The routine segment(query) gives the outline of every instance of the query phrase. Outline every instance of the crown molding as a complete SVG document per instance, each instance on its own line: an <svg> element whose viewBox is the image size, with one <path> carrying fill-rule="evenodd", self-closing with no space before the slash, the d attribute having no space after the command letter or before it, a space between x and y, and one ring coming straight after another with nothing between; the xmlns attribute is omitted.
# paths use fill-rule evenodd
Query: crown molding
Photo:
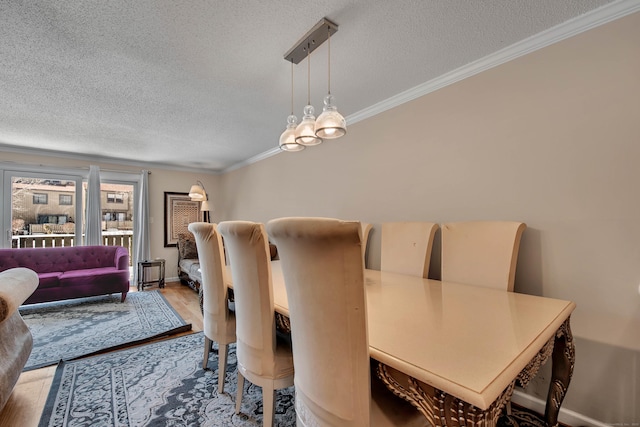
<svg viewBox="0 0 640 427"><path fill-rule="evenodd" d="M445 74L364 109L347 117L347 123L352 124L371 117L452 84L553 44L620 18L640 10L640 0L619 0L567 21L500 50L485 57L465 65Z"/></svg>
<svg viewBox="0 0 640 427"><path fill-rule="evenodd" d="M278 147L274 147L274 148L237 163L230 166L226 168L221 171L222 174L233 171L260 161L280 153L283 151Z"/></svg>
<svg viewBox="0 0 640 427"><path fill-rule="evenodd" d="M347 124L351 125L369 118L462 80L530 53L602 25L639 11L640 11L640 0L617 0L518 42L485 57L465 65L424 83L407 90L346 117ZM280 153L279 148L275 148L221 170L224 173L238 169Z"/></svg>

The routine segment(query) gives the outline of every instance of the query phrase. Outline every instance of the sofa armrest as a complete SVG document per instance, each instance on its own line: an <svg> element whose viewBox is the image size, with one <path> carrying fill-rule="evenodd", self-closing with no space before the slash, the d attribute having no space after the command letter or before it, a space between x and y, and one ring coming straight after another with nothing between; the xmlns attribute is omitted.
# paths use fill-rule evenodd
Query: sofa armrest
<svg viewBox="0 0 640 427"><path fill-rule="evenodd" d="M21 268L14 268L0 272L0 322L10 317L17 309L36 289L39 282L38 275L32 270L20 267Z"/></svg>
<svg viewBox="0 0 640 427"><path fill-rule="evenodd" d="M129 255L127 249L119 246L116 250L115 255L115 259L114 261L115 265L118 270L128 270L129 266Z"/></svg>

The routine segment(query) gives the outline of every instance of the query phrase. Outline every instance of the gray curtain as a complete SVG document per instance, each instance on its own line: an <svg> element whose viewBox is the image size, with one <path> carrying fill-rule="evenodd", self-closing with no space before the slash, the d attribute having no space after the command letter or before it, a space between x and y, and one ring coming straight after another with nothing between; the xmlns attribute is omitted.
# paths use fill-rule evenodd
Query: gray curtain
<svg viewBox="0 0 640 427"><path fill-rule="evenodd" d="M134 208L135 209L134 228L134 244L135 248L132 262L134 277L134 283L137 283L138 279L137 262L150 259L149 220L149 207L148 184L148 178L149 172L146 170L142 170L138 194Z"/></svg>
<svg viewBox="0 0 640 427"><path fill-rule="evenodd" d="M101 228L102 215L101 211L100 174L99 167L95 165L90 165L87 190L85 235L84 244L87 245L102 245L102 226Z"/></svg>

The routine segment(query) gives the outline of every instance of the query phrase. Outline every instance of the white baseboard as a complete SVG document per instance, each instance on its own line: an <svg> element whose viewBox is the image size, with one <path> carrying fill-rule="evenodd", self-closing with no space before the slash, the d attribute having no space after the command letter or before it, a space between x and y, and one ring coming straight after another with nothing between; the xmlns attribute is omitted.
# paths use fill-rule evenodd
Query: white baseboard
<svg viewBox="0 0 640 427"><path fill-rule="evenodd" d="M595 427L610 427L610 425L603 423L571 410L567 409L561 407L558 419L561 422L570 426L576 427L580 426ZM512 397L511 401L519 405L532 410L544 415L546 402L536 397L527 394L517 389L516 389Z"/></svg>

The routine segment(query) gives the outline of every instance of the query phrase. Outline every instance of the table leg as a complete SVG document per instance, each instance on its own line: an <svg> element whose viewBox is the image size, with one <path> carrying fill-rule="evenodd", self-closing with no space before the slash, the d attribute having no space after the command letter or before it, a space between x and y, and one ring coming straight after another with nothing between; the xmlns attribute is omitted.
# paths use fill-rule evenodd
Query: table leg
<svg viewBox="0 0 640 427"><path fill-rule="evenodd" d="M558 416L560 408L572 377L575 361L575 350L572 333L570 327L570 318L567 319L558 330L556 334L552 356L552 376L548 394L544 418L547 425L553 427L558 426Z"/></svg>
<svg viewBox="0 0 640 427"><path fill-rule="evenodd" d="M505 406L509 402L515 386L516 379L509 385L490 407L483 411L392 368L377 361L377 374L391 391L398 396L408 401L418 409L433 426L495 426ZM548 358L552 356L552 378L545 416L545 420L549 426L557 426L557 416L572 375L575 356L573 341L568 318L550 339L519 374L517 379L524 388L528 384Z"/></svg>
<svg viewBox="0 0 640 427"><path fill-rule="evenodd" d="M159 286L159 288L164 288L165 286L165 266L164 262L161 262L160 267Z"/></svg>

